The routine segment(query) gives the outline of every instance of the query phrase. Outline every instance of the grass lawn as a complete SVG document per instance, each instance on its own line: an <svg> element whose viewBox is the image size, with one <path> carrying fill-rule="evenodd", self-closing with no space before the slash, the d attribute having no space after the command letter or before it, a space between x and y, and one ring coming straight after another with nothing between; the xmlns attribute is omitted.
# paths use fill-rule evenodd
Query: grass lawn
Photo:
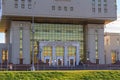
<svg viewBox="0 0 120 80"><path fill-rule="evenodd" d="M0 74L0 80L120 80L120 71L118 70L72 70L58 71L46 70L44 71L1 71Z"/></svg>

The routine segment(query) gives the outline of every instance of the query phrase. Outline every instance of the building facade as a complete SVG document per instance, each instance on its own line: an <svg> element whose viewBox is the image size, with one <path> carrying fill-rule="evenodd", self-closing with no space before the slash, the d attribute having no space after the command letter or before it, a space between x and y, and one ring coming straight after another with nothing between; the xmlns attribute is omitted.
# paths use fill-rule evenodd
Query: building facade
<svg viewBox="0 0 120 80"><path fill-rule="evenodd" d="M120 48L119 50L120 46L120 34L118 33L105 33L105 53L106 57L105 55L106 60L106 64L117 63L120 61Z"/></svg>
<svg viewBox="0 0 120 80"><path fill-rule="evenodd" d="M75 66L79 65L80 61L86 62L88 60L92 63L94 63L105 64L104 41L104 25L109 22L116 20L116 4L115 0L2 0L1 9L1 14L2 16L0 26L0 30L1 32L5 32L6 36L6 43L4 44L0 44L0 63L4 63L6 61L15 64L31 64L32 61L33 63L33 56L34 58L34 62L36 63L41 62L49 64L51 66ZM3 61L3 59L1 58L5 57L1 54L3 54L6 56Z"/></svg>

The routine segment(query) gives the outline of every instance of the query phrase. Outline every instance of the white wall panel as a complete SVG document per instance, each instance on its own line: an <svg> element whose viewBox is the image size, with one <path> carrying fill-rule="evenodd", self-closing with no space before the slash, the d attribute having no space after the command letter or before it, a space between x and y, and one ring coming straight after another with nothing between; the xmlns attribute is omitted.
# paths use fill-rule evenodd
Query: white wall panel
<svg viewBox="0 0 120 80"><path fill-rule="evenodd" d="M15 8L15 4L14 0L7 0L3 2L6 4L3 4L3 15L24 16L28 16L45 17L52 17L69 18L82 18L99 19L105 19L103 20L107 19L114 20L116 19L116 11L115 7L114 0L107 0L108 12L109 13L103 13L104 8L102 7L101 6L102 12L100 13L98 13L98 2L96 2L96 4L95 9L96 7L96 11L94 14L92 11L92 0L32 0L31 5L32 3L31 9L28 9L28 2L25 0L26 1L25 4L25 8L21 8L21 0L19 0L18 8ZM52 6L56 7L55 8L55 10L52 10ZM103 5L103 1L102 0L101 5ZM70 10L70 9L72 6L73 10ZM66 10L65 8L66 6ZM60 8L62 9L59 9Z"/></svg>

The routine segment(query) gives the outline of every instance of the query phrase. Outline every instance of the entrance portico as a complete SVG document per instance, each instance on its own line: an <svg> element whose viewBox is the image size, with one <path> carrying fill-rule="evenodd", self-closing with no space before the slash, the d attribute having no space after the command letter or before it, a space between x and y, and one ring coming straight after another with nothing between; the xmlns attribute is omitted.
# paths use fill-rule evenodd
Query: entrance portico
<svg viewBox="0 0 120 80"><path fill-rule="evenodd" d="M47 60L47 62L48 64L54 66L74 66L79 65L80 57L80 49L79 51L80 47L78 42L65 42L57 41L53 42L49 41L42 41L40 42L39 43L39 53L41 58L40 58L45 64ZM74 53L75 54L70 54L70 51L68 51L69 46L70 47L74 47L70 49L73 49ZM45 49L42 48L46 47L48 46L50 49L48 53L46 53ZM62 50L58 56L57 52L58 54L57 47L59 47L59 50L61 46L61 50ZM40 51L41 49L42 51L43 52ZM50 53L52 54L47 54Z"/></svg>

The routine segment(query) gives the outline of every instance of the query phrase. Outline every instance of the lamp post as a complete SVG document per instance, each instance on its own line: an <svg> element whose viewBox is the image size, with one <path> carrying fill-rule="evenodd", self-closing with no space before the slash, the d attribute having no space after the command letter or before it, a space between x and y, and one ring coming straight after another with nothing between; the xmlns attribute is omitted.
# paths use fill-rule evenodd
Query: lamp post
<svg viewBox="0 0 120 80"><path fill-rule="evenodd" d="M89 53L91 52L87 51L87 61L89 61Z"/></svg>
<svg viewBox="0 0 120 80"><path fill-rule="evenodd" d="M32 32L32 63L31 70L34 71L35 71L34 60L34 35L35 31L34 26L34 15L33 13L32 20L32 24L31 28ZM36 2L35 3L34 1L32 10L34 10Z"/></svg>
<svg viewBox="0 0 120 80"><path fill-rule="evenodd" d="M34 71L35 71L34 60L34 32L35 34L34 25L34 15L32 18L32 27L31 25L32 33L32 63L31 70Z"/></svg>
<svg viewBox="0 0 120 80"><path fill-rule="evenodd" d="M60 59L61 64L60 65L62 66L63 61L64 60Z"/></svg>
<svg viewBox="0 0 120 80"><path fill-rule="evenodd" d="M55 64L55 68L57 65L57 63L55 62L57 62L55 58L54 62Z"/></svg>

